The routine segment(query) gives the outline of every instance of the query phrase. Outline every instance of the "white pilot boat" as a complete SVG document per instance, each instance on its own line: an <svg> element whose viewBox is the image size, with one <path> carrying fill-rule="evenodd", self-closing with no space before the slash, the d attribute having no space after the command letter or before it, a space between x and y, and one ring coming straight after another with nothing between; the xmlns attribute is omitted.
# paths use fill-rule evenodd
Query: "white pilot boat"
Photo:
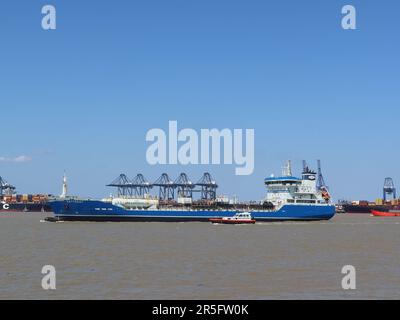
<svg viewBox="0 0 400 320"><path fill-rule="evenodd" d="M249 212L245 212L241 213L237 213L233 216L230 217L214 218L209 219L209 221L213 223L224 224L253 224L257 221L253 219L253 218Z"/></svg>

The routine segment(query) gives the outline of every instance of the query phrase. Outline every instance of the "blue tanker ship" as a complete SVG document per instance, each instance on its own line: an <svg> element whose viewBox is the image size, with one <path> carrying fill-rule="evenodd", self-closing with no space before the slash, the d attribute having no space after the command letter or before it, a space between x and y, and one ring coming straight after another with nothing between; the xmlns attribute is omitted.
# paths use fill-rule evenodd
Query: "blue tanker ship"
<svg viewBox="0 0 400 320"><path fill-rule="evenodd" d="M265 199L259 203L237 203L225 198L218 198L201 201L193 201L192 197L181 193L177 201L167 201L144 194L140 196L133 196L121 195L100 200L80 199L65 196L66 186L65 178L63 196L50 202L55 216L48 220L63 221L158 221L173 222L206 221L213 218L231 217L240 212L250 212L255 221L302 221L327 220L333 217L335 213L335 206L329 202L329 194L326 188L316 186L316 173L307 167L304 168L301 178L294 177L291 172L290 160L279 177L272 176L265 179L265 184L267 191Z"/></svg>

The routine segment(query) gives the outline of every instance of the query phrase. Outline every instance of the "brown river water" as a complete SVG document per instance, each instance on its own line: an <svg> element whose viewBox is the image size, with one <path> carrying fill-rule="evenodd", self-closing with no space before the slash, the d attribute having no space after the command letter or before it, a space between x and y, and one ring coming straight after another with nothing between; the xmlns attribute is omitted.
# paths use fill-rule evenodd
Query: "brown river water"
<svg viewBox="0 0 400 320"><path fill-rule="evenodd" d="M49 214L35 213L0 213L0 299L384 299L400 299L400 218L376 218L366 214L336 215L331 221L266 223L251 225L214 225L207 223L153 223L132 222L122 223L70 222L54 223L40 221ZM56 290L44 290L41 285L42 277L41 270L44 265L53 265L56 270ZM341 283L344 276L341 272L344 265L353 265L356 270L356 290L343 290Z"/></svg>

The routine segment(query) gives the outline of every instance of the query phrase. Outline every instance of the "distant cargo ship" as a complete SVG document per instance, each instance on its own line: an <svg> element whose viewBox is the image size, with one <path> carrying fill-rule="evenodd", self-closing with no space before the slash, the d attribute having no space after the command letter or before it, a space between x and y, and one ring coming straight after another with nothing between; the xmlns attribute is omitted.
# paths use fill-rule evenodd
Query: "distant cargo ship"
<svg viewBox="0 0 400 320"><path fill-rule="evenodd" d="M216 219L224 217L232 217L241 212L249 212L255 221L283 221L294 220L298 221L327 220L332 218L335 213L335 206L330 203L326 190L318 189L316 183L316 173L307 167L303 170L301 178L294 177L291 172L290 160L285 167L282 176L278 177L271 176L265 179L265 185L267 189L267 194L263 202L257 203L238 203L217 198L211 199L194 200L190 197L184 197L184 190L182 190L178 201L153 198L148 195L137 196L127 195L120 195L116 198L109 198L101 200L80 199L67 197L50 201L51 206L55 216L48 219L50 221L158 221L173 222L202 221L207 222L211 219ZM193 187L190 182L182 183L164 182L158 181L152 186L160 186L160 191L173 187L182 188L186 186ZM195 184L204 188L215 186L215 181L208 183L203 182ZM127 182L130 187L149 187L149 184ZM120 189L123 185L111 184Z"/></svg>
<svg viewBox="0 0 400 320"><path fill-rule="evenodd" d="M345 213L366 214L371 214L373 210L378 211L400 210L400 206L397 201L388 202L384 203L381 201L372 202L364 201L355 201L352 203L342 203L341 206L343 209Z"/></svg>
<svg viewBox="0 0 400 320"><path fill-rule="evenodd" d="M51 212L51 208L48 202L52 195L36 194L25 194L21 195L19 194L15 194L15 187L8 183L0 176L0 212Z"/></svg>
<svg viewBox="0 0 400 320"><path fill-rule="evenodd" d="M342 207L345 213L355 213L366 214L370 214L372 210L374 210L381 211L386 209L386 207L385 206L367 205L346 204L345 204L341 206Z"/></svg>
<svg viewBox="0 0 400 320"><path fill-rule="evenodd" d="M51 207L49 204L49 195L5 195L0 197L0 212L52 212Z"/></svg>
<svg viewBox="0 0 400 320"><path fill-rule="evenodd" d="M366 200L359 200L350 202L348 201L339 201L339 206L341 206L346 213L364 213L369 214L375 211L380 212L384 212L394 210L400 210L400 200L396 196L396 189L392 178L386 177L384 181L383 192L383 198L377 198L374 202L370 202ZM387 199L392 196L392 201Z"/></svg>

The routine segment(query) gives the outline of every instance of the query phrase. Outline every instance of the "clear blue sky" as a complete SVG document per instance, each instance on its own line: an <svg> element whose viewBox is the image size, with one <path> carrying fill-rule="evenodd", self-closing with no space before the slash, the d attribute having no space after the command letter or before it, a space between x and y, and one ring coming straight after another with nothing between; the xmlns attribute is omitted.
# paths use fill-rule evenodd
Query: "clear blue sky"
<svg viewBox="0 0 400 320"><path fill-rule="evenodd" d="M167 0L151 1L2 1L0 8L0 115L2 138L0 154L0 174L17 186L20 193L46 192L60 194L63 169L68 172L70 193L100 198L112 191L104 186L123 171L131 177L140 171L150 180L155 180L164 170L175 177L183 169L196 181L206 169L212 173L220 185L220 193L236 194L242 199L259 199L264 195L263 179L272 173L279 174L283 160L292 159L297 173L304 158L314 165L317 158L321 159L326 180L335 198L372 199L380 196L385 176L392 176L400 189L400 152L398 147L400 108L400 1L355 0L255 1L218 0L184 1ZM253 176L234 176L234 166L151 166L147 164L145 135L148 129L159 127L166 129L169 120L178 120L179 128L255 128L255 170ZM41 27L41 6L52 3L57 8L57 31L44 31ZM341 7L350 3L357 8L357 30L342 30L341 25ZM26 156L28 161L10 161L18 156Z"/></svg>

